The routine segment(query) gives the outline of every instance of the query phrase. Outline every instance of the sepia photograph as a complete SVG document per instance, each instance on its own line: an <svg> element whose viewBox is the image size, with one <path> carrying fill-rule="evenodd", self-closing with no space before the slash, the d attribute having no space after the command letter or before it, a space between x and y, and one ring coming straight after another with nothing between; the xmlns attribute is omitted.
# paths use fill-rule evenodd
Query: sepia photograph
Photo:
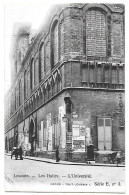
<svg viewBox="0 0 129 195"><path fill-rule="evenodd" d="M37 1L25 1L17 3L16 1L9 2L4 5L5 62L4 99L4 188L5 192L40 192L47 193L53 192L57 193L61 192L98 193L125 193L125 87L125 7L124 3L92 3L86 1L72 3L68 2L50 4Z"/></svg>

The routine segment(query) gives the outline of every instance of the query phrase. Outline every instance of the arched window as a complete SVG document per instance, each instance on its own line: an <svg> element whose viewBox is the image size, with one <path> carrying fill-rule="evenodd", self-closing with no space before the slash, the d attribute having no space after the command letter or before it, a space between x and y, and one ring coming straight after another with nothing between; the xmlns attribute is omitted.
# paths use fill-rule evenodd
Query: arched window
<svg viewBox="0 0 129 195"><path fill-rule="evenodd" d="M15 110L15 89L12 95L12 110L13 108L12 112L12 114Z"/></svg>
<svg viewBox="0 0 129 195"><path fill-rule="evenodd" d="M42 43L39 49L39 81L40 83L42 79L43 79L45 71L44 60L44 47L43 43Z"/></svg>
<svg viewBox="0 0 129 195"><path fill-rule="evenodd" d="M13 110L16 110L17 102L17 89L15 87L15 109Z"/></svg>
<svg viewBox="0 0 129 195"><path fill-rule="evenodd" d="M27 73L25 69L24 78L24 98L28 97L27 96Z"/></svg>
<svg viewBox="0 0 129 195"><path fill-rule="evenodd" d="M20 79L19 86L19 105L21 105L22 101L21 103L22 90L22 84Z"/></svg>
<svg viewBox="0 0 129 195"><path fill-rule="evenodd" d="M57 21L53 24L52 31L52 66L55 66L57 64L58 60L58 54L59 56L58 51L58 25Z"/></svg>
<svg viewBox="0 0 129 195"><path fill-rule="evenodd" d="M30 68L30 88L33 89L34 87L34 58L31 59Z"/></svg>
<svg viewBox="0 0 129 195"><path fill-rule="evenodd" d="M27 94L29 94L30 86L30 71L28 69L27 74Z"/></svg>
<svg viewBox="0 0 129 195"><path fill-rule="evenodd" d="M88 10L86 14L86 52L87 56L93 56L106 57L106 19L105 15L102 11L95 9L91 9L93 10Z"/></svg>
<svg viewBox="0 0 129 195"><path fill-rule="evenodd" d="M39 73L38 62L38 58L36 58L34 62L34 85L36 86L38 84L39 80Z"/></svg>

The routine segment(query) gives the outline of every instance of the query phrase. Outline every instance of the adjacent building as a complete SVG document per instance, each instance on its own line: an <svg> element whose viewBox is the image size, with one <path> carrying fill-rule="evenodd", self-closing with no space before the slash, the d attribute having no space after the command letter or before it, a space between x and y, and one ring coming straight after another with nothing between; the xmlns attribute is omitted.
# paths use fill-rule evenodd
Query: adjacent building
<svg viewBox="0 0 129 195"><path fill-rule="evenodd" d="M11 56L12 82L11 87L5 97L5 148L6 152L11 151L12 147L21 145L27 152L27 155L33 155L48 158L55 158L55 151L58 146L61 160L81 161L84 162L87 158L87 146L92 143L95 151L111 151L121 151L124 155L125 149L124 100L125 85L124 82L124 75L125 63L124 59L125 47L125 40L124 5L120 4L63 4L54 6L49 15L45 25L40 28L38 33L34 37L30 39L31 29L27 26L22 26L18 28L13 45Z"/></svg>

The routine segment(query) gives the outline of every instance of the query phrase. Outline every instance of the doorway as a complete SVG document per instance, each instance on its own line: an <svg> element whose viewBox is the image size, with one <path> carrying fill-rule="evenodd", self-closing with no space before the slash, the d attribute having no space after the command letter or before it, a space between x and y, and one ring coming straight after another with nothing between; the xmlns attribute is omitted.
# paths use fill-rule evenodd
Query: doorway
<svg viewBox="0 0 129 195"><path fill-rule="evenodd" d="M112 131L111 118L98 118L97 122L98 132L98 150L111 150L112 148Z"/></svg>
<svg viewBox="0 0 129 195"><path fill-rule="evenodd" d="M34 136L35 130L34 132L35 126L34 121L32 118L30 123L29 130L29 141L31 144L31 154L33 154L35 148L34 145Z"/></svg>

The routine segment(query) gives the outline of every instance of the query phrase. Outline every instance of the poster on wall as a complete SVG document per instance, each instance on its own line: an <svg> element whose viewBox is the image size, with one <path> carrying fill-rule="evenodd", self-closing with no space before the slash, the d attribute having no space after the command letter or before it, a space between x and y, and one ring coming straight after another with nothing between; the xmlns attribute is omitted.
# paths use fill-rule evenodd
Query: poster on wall
<svg viewBox="0 0 129 195"><path fill-rule="evenodd" d="M48 151L51 151L52 149L52 126L49 127L48 136Z"/></svg>
<svg viewBox="0 0 129 195"><path fill-rule="evenodd" d="M59 109L59 125L61 137L61 142L62 148L65 148L66 146L66 122L63 122L62 117L64 117L65 113L65 107L64 106L60 106Z"/></svg>
<svg viewBox="0 0 129 195"><path fill-rule="evenodd" d="M41 134L40 140L41 138L41 148L43 151L43 121L41 121L41 133L40 136Z"/></svg>
<svg viewBox="0 0 129 195"><path fill-rule="evenodd" d="M85 136L86 134L86 129L85 125L80 125L80 136Z"/></svg>
<svg viewBox="0 0 129 195"><path fill-rule="evenodd" d="M90 128L86 128L86 145L88 145L92 143L91 136L91 132Z"/></svg>
<svg viewBox="0 0 129 195"><path fill-rule="evenodd" d="M47 116L47 132L48 146L48 151L51 151L52 149L52 132L51 119L51 114L50 112Z"/></svg>
<svg viewBox="0 0 129 195"><path fill-rule="evenodd" d="M72 147L73 151L80 152L85 152L85 136L80 136L78 137L72 137Z"/></svg>
<svg viewBox="0 0 129 195"><path fill-rule="evenodd" d="M72 128L73 136L80 136L80 125L72 125Z"/></svg>

